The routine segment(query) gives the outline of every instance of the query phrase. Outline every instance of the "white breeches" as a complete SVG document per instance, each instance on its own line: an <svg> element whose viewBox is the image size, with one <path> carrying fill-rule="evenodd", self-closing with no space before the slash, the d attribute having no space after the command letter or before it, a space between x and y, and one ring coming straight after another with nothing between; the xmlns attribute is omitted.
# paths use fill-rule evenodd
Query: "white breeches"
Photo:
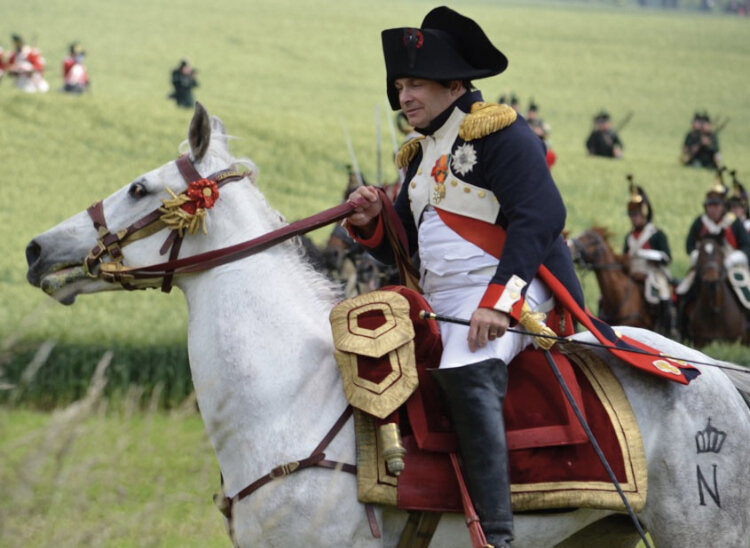
<svg viewBox="0 0 750 548"><path fill-rule="evenodd" d="M488 342L486 346L471 352L468 345L469 326L440 322L440 328L443 346L440 368L458 367L494 358L503 360L508 365L518 353L534 342L531 336L508 332L499 338ZM440 290L440 283L432 279L430 294L425 292L425 297L436 313L470 320L486 290L490 278L477 276L477 284L459 287L450 287ZM526 294L526 301L532 310L550 311L553 302L550 290L540 279L534 278L530 284ZM453 285L447 281L448 286Z"/></svg>

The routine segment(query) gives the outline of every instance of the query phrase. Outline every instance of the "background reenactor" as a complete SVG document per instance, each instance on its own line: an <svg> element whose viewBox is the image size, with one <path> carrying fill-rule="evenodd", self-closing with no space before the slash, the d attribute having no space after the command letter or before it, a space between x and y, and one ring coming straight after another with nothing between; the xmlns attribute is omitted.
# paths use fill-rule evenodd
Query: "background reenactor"
<svg viewBox="0 0 750 548"><path fill-rule="evenodd" d="M557 158L549 143L548 138L550 130L550 126L543 119L539 117L537 105L532 98L529 105L526 116L526 120L534 133L540 137L544 144L546 151L546 160L549 168L551 168Z"/></svg>
<svg viewBox="0 0 750 548"><path fill-rule="evenodd" d="M596 156L615 158L621 158L623 154L623 145L616 130L612 128L612 124L610 116L607 112L602 111L593 118L593 129L586 142L586 147L589 154Z"/></svg>
<svg viewBox="0 0 750 548"><path fill-rule="evenodd" d="M695 299L695 269L699 253L697 246L701 239L709 237L714 238L724 249L724 267L729 271L736 272L736 283L734 274L728 277L733 286L737 283L742 294L750 289L742 285L750 279L748 271L748 257L750 257L750 237L739 219L727 209L727 198L728 190L721 180L721 172L718 173L716 181L706 194L704 201L704 213L695 219L686 238L686 250L690 257L690 270L676 289L680 311L681 331L685 335L686 329L684 311L688 303Z"/></svg>
<svg viewBox="0 0 750 548"><path fill-rule="evenodd" d="M543 119L539 117L538 106L532 98L529 104L526 116L526 119L534 133L538 135L542 140L546 140L549 135L550 127Z"/></svg>
<svg viewBox="0 0 750 548"><path fill-rule="evenodd" d="M691 129L686 135L684 142L681 159L683 164L690 166L717 169L721 167L721 161L718 138L712 127L711 120L708 114L704 113L695 113L693 120Z"/></svg>
<svg viewBox="0 0 750 548"><path fill-rule="evenodd" d="M197 71L190 65L189 61L183 59L177 68L172 71L171 76L171 81L174 89L173 93L168 96L175 100L177 105L182 107L193 108L195 101L192 89L198 86L196 75Z"/></svg>
<svg viewBox="0 0 750 548"><path fill-rule="evenodd" d="M30 93L39 92L43 93L48 91L50 86L44 78L43 75L46 64L44 57L43 58L38 49L27 45L19 35L14 34L12 37L14 48L10 55L6 64L5 69L9 75L15 78L15 84L18 88Z"/></svg>
<svg viewBox="0 0 750 548"><path fill-rule="evenodd" d="M63 65L62 69L63 75L63 91L70 93L81 93L88 90L90 84L89 79L85 65L83 64L86 53L77 41L69 46L69 54L63 61Z"/></svg>
<svg viewBox="0 0 750 548"><path fill-rule="evenodd" d="M733 190L727 201L728 210L737 217L743 225L746 231L750 234L750 209L748 205L748 195L745 188L736 177L736 171L732 170L730 173L733 179Z"/></svg>
<svg viewBox="0 0 750 548"><path fill-rule="evenodd" d="M669 267L671 260L671 252L666 234L652 223L653 208L643 188L634 184L632 175L628 175L630 196L627 206L627 212L633 229L625 236L623 252L629 259L628 273L643 289L645 299L655 318L655 331L668 336L674 336L674 317L672 299L672 277Z"/></svg>
<svg viewBox="0 0 750 548"><path fill-rule="evenodd" d="M517 112L520 112L520 103L518 98L515 93L511 93L509 97L504 94L501 95L498 100L498 103L503 104L507 104Z"/></svg>

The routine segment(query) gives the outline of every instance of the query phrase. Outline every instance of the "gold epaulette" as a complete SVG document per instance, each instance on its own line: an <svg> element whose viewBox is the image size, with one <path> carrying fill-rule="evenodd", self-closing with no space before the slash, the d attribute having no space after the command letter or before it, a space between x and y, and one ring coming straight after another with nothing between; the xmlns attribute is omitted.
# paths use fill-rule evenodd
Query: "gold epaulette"
<svg viewBox="0 0 750 548"><path fill-rule="evenodd" d="M398 168L402 169L406 168L417 153L420 148L420 141L425 138L423 136L419 136L412 139L403 144L399 150L396 157L396 164Z"/></svg>
<svg viewBox="0 0 750 548"><path fill-rule="evenodd" d="M517 114L515 110L506 104L502 104L481 102L475 102L471 108L471 113L465 117L460 126L459 133L459 137L465 141L469 141L483 137L509 126L516 120Z"/></svg>

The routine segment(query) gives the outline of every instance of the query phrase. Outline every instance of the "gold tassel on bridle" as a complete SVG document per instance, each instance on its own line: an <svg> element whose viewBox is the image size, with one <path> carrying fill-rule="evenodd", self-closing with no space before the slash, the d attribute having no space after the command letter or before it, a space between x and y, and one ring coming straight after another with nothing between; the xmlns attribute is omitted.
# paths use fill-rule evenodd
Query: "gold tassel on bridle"
<svg viewBox="0 0 750 548"><path fill-rule="evenodd" d="M199 228L207 235L207 229L205 224L206 210L203 208L197 208L194 213L190 213L182 208L183 204L194 201L185 194L176 195L171 189L167 188L167 190L173 198L163 200L164 206L158 210L164 213L160 219L170 230L176 230L181 238L184 234L186 230L188 234L195 234Z"/></svg>

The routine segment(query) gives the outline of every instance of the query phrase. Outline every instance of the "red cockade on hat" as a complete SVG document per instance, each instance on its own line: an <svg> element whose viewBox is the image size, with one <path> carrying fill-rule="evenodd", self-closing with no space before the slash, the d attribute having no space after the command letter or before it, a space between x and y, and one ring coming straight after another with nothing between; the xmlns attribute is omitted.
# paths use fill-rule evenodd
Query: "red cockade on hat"
<svg viewBox="0 0 750 548"><path fill-rule="evenodd" d="M415 47L418 48L422 47L424 40L424 36L422 32L418 29L412 28L408 28L410 29L405 29L403 39L404 46L410 45L415 42Z"/></svg>

